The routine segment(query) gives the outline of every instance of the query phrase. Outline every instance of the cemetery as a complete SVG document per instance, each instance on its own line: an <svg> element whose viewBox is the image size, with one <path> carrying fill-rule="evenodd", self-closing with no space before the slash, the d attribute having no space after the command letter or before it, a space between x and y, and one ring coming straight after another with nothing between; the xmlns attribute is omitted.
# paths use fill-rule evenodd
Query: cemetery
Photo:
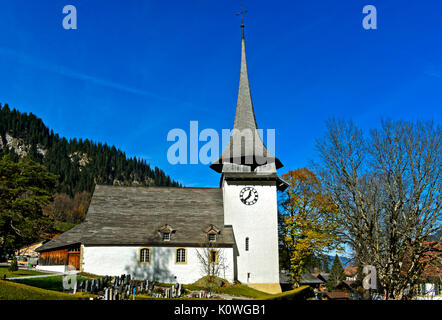
<svg viewBox="0 0 442 320"><path fill-rule="evenodd" d="M182 297L184 290L183 286L178 283L169 287L160 287L157 282L146 280L132 280L130 275L124 275L112 277L107 276L100 278L88 280L76 280L73 284L73 291L74 295L77 291L89 293L97 295L97 300L135 300L135 297L141 294L147 295L156 298L167 298L169 299Z"/></svg>
<svg viewBox="0 0 442 320"><path fill-rule="evenodd" d="M114 277L106 276L94 279L79 279L70 284L71 288L69 291L74 294L78 292L94 295L96 300L134 300L157 299L224 299L216 289L208 287L204 288L190 285L185 285L178 283L168 284L150 280L133 280L130 274L122 274L124 275ZM267 295L267 294L259 292L258 296ZM250 299L251 297L242 297Z"/></svg>
<svg viewBox="0 0 442 320"><path fill-rule="evenodd" d="M119 276L101 276L83 273L67 273L59 274L45 274L34 276L25 276L17 278L5 279L0 284L5 286L5 290L3 299L8 299L9 294L7 290L16 290L11 286L17 286L22 290L27 288L31 291L38 290L44 290L49 297L52 293L57 295L62 299L112 300L114 301L125 300L190 299L211 299L218 300L266 298L271 295L238 283L234 284L229 283L223 279L217 278L215 282L208 282L205 276L193 284L169 283L165 283L147 279L142 280L136 279L130 274L123 274Z"/></svg>

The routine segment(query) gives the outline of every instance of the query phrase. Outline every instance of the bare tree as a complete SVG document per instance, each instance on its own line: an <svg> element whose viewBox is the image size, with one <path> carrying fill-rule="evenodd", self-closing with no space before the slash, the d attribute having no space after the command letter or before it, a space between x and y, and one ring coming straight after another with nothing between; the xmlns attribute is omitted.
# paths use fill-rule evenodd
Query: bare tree
<svg viewBox="0 0 442 320"><path fill-rule="evenodd" d="M351 122L331 120L325 137L316 143L322 160L317 166L317 170L325 187L332 196L342 215L342 224L345 230L344 238L354 251L359 266L371 264L375 266L380 283L388 299L401 299L406 288L416 284L427 263L431 263L433 259L429 252L436 250L428 238L441 229L441 164L442 150L441 127L429 122L417 122L383 121L380 129L372 130L367 137Z"/></svg>
<svg viewBox="0 0 442 320"><path fill-rule="evenodd" d="M43 211L51 217L58 221L73 223L79 223L83 221L86 217L87 210L89 206L91 199L91 194L85 191L78 193L72 198L66 194L62 193L58 193L54 196L54 200L43 208Z"/></svg>
<svg viewBox="0 0 442 320"><path fill-rule="evenodd" d="M226 258L224 253L224 249L220 247L215 241L211 241L207 238L200 244L200 248L196 250L198 259L200 264L201 272L207 279L210 285L213 285L217 277L222 277L225 276L221 273L227 269Z"/></svg>

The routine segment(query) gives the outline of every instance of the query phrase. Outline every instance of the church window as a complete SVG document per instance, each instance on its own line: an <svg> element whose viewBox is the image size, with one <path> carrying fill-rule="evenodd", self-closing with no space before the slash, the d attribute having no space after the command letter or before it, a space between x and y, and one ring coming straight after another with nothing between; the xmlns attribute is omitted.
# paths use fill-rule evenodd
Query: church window
<svg viewBox="0 0 442 320"><path fill-rule="evenodd" d="M150 256L151 252L150 248L141 248L139 251L139 263L150 263Z"/></svg>
<svg viewBox="0 0 442 320"><path fill-rule="evenodd" d="M163 241L169 241L170 239L170 232L163 232L162 237Z"/></svg>
<svg viewBox="0 0 442 320"><path fill-rule="evenodd" d="M245 251L249 251L249 239L248 236L245 240Z"/></svg>
<svg viewBox="0 0 442 320"><path fill-rule="evenodd" d="M210 250L209 261L210 259L210 264L218 264L218 251L216 250Z"/></svg>
<svg viewBox="0 0 442 320"><path fill-rule="evenodd" d="M176 264L185 264L186 262L186 249L182 248L178 248L175 253L176 259L175 258Z"/></svg>
<svg viewBox="0 0 442 320"><path fill-rule="evenodd" d="M216 234L215 233L211 233L208 235L209 241L216 241Z"/></svg>

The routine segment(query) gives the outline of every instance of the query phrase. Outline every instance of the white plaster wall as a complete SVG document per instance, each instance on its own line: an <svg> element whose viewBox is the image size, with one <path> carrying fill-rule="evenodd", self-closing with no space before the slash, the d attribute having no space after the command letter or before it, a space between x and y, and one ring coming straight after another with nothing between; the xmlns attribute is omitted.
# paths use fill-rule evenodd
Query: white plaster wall
<svg viewBox="0 0 442 320"><path fill-rule="evenodd" d="M64 265L37 265L36 268L36 270L48 271L59 272L65 272L66 270L66 266Z"/></svg>
<svg viewBox="0 0 442 320"><path fill-rule="evenodd" d="M244 283L279 283L279 264L277 222L277 191L275 182L249 182L242 184L238 182L224 181L223 186L225 221L225 225L232 225L239 253L237 258L238 280ZM241 190L247 186L254 187L258 192L258 201L253 205L246 205L241 202L239 195ZM249 239L249 251L245 251L245 240L247 236ZM246 278L248 273L250 273L250 279Z"/></svg>
<svg viewBox="0 0 442 320"><path fill-rule="evenodd" d="M138 263L138 255L139 249L145 246L83 246L83 271L99 275L108 275L113 276L125 274L129 274L136 279L143 279L154 280L162 282L178 282L184 284L192 283L204 276L201 270L201 264L197 256L197 250L204 250L200 248L187 248L187 264L175 264L175 247L153 247L146 245L145 247L151 248L151 264L142 264ZM220 272L220 276L231 282L233 281L233 248L219 248L216 250L221 250L226 260L226 268Z"/></svg>

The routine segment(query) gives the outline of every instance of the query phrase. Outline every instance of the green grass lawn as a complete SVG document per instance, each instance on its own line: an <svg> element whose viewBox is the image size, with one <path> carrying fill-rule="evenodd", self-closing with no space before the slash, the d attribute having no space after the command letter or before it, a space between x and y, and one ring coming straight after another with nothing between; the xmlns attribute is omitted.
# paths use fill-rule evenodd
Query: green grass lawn
<svg viewBox="0 0 442 320"><path fill-rule="evenodd" d="M52 277L36 278L26 279L22 279L10 280L12 281L23 284L43 289L63 292L63 283L62 276L54 276ZM86 278L81 276L76 278L78 279L76 280L90 280L90 278Z"/></svg>
<svg viewBox="0 0 442 320"><path fill-rule="evenodd" d="M213 293L227 294L233 296L241 296L251 298L264 298L270 296L270 294L265 293L255 289L242 284L229 284L227 281L217 277L215 282L217 286ZM192 284L184 285L184 288L191 291L196 291L203 290L207 287L210 285L207 281L207 277L204 277ZM221 287L218 286L222 283L226 284Z"/></svg>
<svg viewBox="0 0 442 320"><path fill-rule="evenodd" d="M88 299L87 295L80 295L82 294L75 295L53 291L33 287L22 284L16 283L10 281L6 281L0 280L0 300L69 300Z"/></svg>
<svg viewBox="0 0 442 320"><path fill-rule="evenodd" d="M48 274L42 272L31 270L22 270L20 269L16 271L12 272L8 270L8 267L0 267L0 277L2 280L5 274L6 276L6 278L19 277L28 276L43 275Z"/></svg>
<svg viewBox="0 0 442 320"><path fill-rule="evenodd" d="M265 298L271 296L270 294L260 291L242 284L236 284L234 285L228 285L224 287L218 288L217 291L218 293L222 293L234 296L241 296L253 298Z"/></svg>

